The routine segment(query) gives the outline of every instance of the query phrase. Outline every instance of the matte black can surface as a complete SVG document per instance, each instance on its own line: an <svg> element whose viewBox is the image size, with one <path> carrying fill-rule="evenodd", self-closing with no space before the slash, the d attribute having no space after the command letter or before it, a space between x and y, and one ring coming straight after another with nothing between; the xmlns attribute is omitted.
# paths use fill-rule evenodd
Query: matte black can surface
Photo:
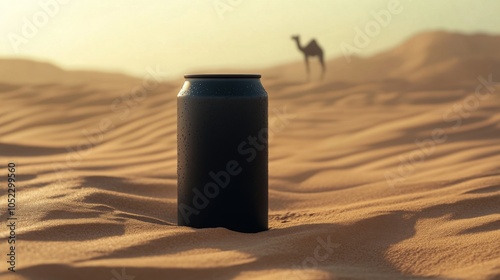
<svg viewBox="0 0 500 280"><path fill-rule="evenodd" d="M240 232L256 232L267 230L268 226L268 105L267 94L260 81L260 74L197 74L195 75L185 75L185 82L177 97L178 121L178 224L197 228L214 227L223 227Z"/></svg>

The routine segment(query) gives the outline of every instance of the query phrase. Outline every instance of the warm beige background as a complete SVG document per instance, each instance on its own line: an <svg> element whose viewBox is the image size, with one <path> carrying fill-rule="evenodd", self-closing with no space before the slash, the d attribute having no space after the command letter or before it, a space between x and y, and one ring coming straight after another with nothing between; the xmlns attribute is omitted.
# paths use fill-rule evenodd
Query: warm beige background
<svg viewBox="0 0 500 280"><path fill-rule="evenodd" d="M37 13L44 10L40 3L52 3L56 0L30 1L9 0L0 2L0 56L13 56L31 58L51 62L67 68L111 70L143 75L147 66L159 64L173 76L192 70L226 67L245 69L263 67L302 59L290 38L291 34L301 34L304 42L316 37L324 48L327 59L341 55L341 42L352 43L356 27L363 28L373 17L372 13L385 9L391 0L339 1L322 0L310 1L288 0L273 1L259 0L205 0L173 1L151 0L146 1L116 0L103 1L97 0L64 0L47 24L41 26L33 37L16 49L10 42L9 34L21 34L26 19L32 22ZM390 23L361 51L360 55L370 55L398 44L418 32L438 29L450 31L500 33L500 1L421 1L399 0L402 12L392 16Z"/></svg>

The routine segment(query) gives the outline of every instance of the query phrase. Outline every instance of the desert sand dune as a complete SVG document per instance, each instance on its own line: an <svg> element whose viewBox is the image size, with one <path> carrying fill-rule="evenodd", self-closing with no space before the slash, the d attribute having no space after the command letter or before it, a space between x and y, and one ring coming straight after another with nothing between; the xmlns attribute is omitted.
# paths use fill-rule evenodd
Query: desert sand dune
<svg viewBox="0 0 500 280"><path fill-rule="evenodd" d="M14 84L44 84L48 85L55 84L85 84L90 83L113 84L120 83L132 86L140 84L140 79L117 73L107 73L81 70L77 71L70 71L64 70L50 63L34 61L23 59L0 58L0 82Z"/></svg>
<svg viewBox="0 0 500 280"><path fill-rule="evenodd" d="M18 273L0 272L1 279L118 279L122 274L142 279L499 279L500 270L500 84L484 86L480 99L475 93L479 76L500 82L500 36L430 32L415 36L395 48L371 57L354 59L348 64L343 57L329 61L324 82L302 83L305 71L301 62L264 69L262 81L270 97L270 124L283 115L288 119L281 130L275 129L270 145L270 204L269 231L256 234L237 233L222 228L194 229L176 226L176 95L182 84L182 79L165 82L149 92L146 97L113 110L111 104L140 83L140 79L111 74L67 72L51 65L25 61L0 60L0 101L1 105L0 142L2 165L13 159L18 167ZM21 77L6 75L11 66L32 71ZM42 66L46 75L25 80L38 70ZM108 120L108 130L100 131L102 119ZM330 244L316 256L314 251L324 243ZM1 238L5 240L9 233L3 228ZM434 140L436 128L442 137ZM1 212L0 219L5 220L8 214Z"/></svg>

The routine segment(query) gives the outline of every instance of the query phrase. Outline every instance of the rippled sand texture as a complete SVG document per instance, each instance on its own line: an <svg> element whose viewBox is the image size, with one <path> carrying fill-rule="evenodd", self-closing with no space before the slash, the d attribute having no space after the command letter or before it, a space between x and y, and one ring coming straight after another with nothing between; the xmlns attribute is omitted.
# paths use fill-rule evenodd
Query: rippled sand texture
<svg viewBox="0 0 500 280"><path fill-rule="evenodd" d="M91 74L72 73L69 80L58 80L57 72L38 72L35 82L2 79L0 86L0 146L2 167L10 160L16 161L18 178L18 273L7 272L3 261L0 279L133 279L221 279L418 279L423 278L498 279L500 274L500 84L482 86L477 96L478 76L500 82L500 38L481 35L464 35L435 32L418 35L391 50L369 58L354 58L350 64L342 58L329 61L326 81L304 83L302 62L262 70L263 83L269 94L271 123L279 116L270 145L270 231L254 234L237 233L222 228L194 229L176 226L176 95L182 84L182 79L163 83L138 100L127 99L133 87L141 85L141 80L114 76L107 82L95 80ZM3 60L0 64L1 72L19 62ZM5 241L0 247L4 259L8 245ZM1 230L1 240L6 240L8 233L5 227ZM0 199L5 209L7 196L5 190ZM0 219L6 220L6 213L2 210Z"/></svg>

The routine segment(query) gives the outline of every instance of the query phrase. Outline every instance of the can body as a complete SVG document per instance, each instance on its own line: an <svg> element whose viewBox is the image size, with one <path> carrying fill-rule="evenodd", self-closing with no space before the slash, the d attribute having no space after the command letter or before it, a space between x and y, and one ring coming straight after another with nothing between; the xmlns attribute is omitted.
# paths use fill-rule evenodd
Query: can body
<svg viewBox="0 0 500 280"><path fill-rule="evenodd" d="M260 81L260 75L231 75L213 74L211 75L185 75L186 80L177 98L178 119L177 126L178 152L178 224L197 228L214 227L222 227L241 232L256 232L268 229L268 104L267 95Z"/></svg>

